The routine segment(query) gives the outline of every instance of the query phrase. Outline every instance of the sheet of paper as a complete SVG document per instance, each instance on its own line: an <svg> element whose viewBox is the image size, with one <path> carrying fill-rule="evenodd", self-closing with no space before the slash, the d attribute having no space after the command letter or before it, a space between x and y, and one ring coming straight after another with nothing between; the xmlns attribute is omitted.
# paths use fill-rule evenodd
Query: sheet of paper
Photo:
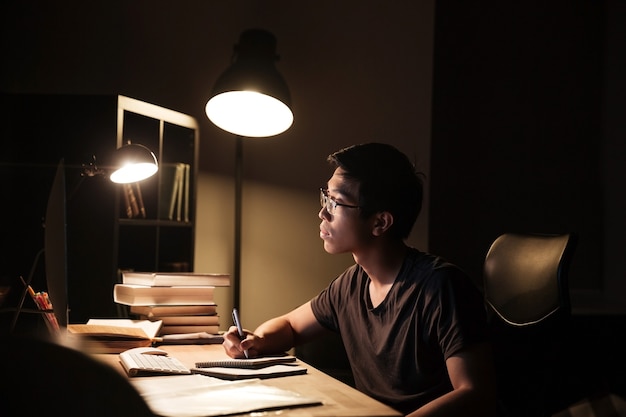
<svg viewBox="0 0 626 417"><path fill-rule="evenodd" d="M187 417L218 416L251 412L271 409L318 405L322 404L320 400L302 396L298 393L265 385L260 380L256 379L241 381L225 381L220 379L199 375L184 375L180 376L167 376L135 378L130 381L135 386L154 413L166 417Z"/></svg>

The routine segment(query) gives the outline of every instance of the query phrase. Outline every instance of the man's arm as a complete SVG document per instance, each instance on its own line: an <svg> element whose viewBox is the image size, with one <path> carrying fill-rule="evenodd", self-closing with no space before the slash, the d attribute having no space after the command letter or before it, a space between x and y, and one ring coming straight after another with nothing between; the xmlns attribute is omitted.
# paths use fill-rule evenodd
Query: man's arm
<svg viewBox="0 0 626 417"><path fill-rule="evenodd" d="M447 359L446 364L449 376L453 387L452 391L434 400L415 411L407 417L464 416L478 416L485 417L496 416L496 392L495 371L493 363L491 347L489 344L480 344L461 351Z"/></svg>
<svg viewBox="0 0 626 417"><path fill-rule="evenodd" d="M296 346L311 340L316 336L326 331L319 323L313 314L309 301L299 307L282 316L271 319L263 323L252 333L244 329L246 336L244 340L240 342L236 327L232 326L224 336L223 346L227 354L234 358L244 357L243 350L248 350L251 357L284 352Z"/></svg>

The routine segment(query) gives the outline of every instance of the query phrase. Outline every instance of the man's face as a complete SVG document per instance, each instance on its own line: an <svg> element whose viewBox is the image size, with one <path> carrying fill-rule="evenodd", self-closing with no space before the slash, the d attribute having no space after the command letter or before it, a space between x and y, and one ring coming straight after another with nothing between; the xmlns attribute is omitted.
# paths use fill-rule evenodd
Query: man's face
<svg viewBox="0 0 626 417"><path fill-rule="evenodd" d="M320 237L324 242L324 248L328 253L333 254L352 252L356 252L360 246L366 243L371 236L367 227L367 222L361 218L358 206L358 184L345 178L341 168L337 168L328 182L326 195L329 200L339 203L329 213L328 206L333 206L332 202L321 209L318 215L321 220L320 227Z"/></svg>

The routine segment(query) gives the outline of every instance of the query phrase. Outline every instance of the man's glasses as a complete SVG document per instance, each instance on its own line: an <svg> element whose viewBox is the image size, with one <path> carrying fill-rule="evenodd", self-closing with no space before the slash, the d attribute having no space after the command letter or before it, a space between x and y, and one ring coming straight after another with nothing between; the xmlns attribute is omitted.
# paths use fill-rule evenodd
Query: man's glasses
<svg viewBox="0 0 626 417"><path fill-rule="evenodd" d="M328 196L328 190L324 188L320 188L320 201L321 207L326 209L329 214L334 214L336 207L340 206L348 208L360 208L360 206L344 204L338 202L332 198Z"/></svg>

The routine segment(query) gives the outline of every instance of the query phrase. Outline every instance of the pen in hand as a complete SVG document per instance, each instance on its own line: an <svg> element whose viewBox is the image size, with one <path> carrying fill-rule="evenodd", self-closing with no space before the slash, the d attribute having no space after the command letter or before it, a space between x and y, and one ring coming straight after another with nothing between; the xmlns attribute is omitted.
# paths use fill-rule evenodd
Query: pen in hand
<svg viewBox="0 0 626 417"><path fill-rule="evenodd" d="M242 328L237 309L233 307L232 315L234 323L237 328L239 336L241 340L245 339L245 335ZM244 354L246 358L249 358L248 351L249 350L244 350Z"/></svg>

